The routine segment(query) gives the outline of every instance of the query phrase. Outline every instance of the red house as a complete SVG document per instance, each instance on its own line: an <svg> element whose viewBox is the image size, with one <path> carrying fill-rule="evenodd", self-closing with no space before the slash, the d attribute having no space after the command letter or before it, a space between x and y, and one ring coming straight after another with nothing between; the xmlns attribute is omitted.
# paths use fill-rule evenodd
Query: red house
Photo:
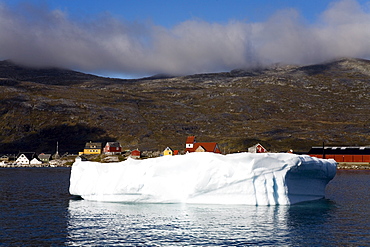
<svg viewBox="0 0 370 247"><path fill-rule="evenodd" d="M135 159L139 159L141 156L141 152L137 149L132 151L131 152L130 157Z"/></svg>
<svg viewBox="0 0 370 247"><path fill-rule="evenodd" d="M120 154L121 154L122 150L122 148L119 142L107 142L103 150L104 153L109 155Z"/></svg>
<svg viewBox="0 0 370 247"><path fill-rule="evenodd" d="M217 143L215 142L196 142L196 137L194 136L189 136L186 141L186 152L206 152L221 153Z"/></svg>
<svg viewBox="0 0 370 247"><path fill-rule="evenodd" d="M248 152L251 153L263 153L267 152L266 148L265 148L260 144L258 143L253 146L248 148Z"/></svg>

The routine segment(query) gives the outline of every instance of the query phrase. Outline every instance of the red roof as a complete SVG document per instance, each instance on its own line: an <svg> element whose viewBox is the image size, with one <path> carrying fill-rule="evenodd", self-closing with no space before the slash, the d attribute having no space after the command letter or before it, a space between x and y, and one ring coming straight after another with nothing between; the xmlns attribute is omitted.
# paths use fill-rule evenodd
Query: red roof
<svg viewBox="0 0 370 247"><path fill-rule="evenodd" d="M188 136L186 142L186 144L194 143L195 141L195 136Z"/></svg>
<svg viewBox="0 0 370 247"><path fill-rule="evenodd" d="M140 154L141 154L139 150L134 150L131 152L131 156L140 156Z"/></svg>
<svg viewBox="0 0 370 247"><path fill-rule="evenodd" d="M203 143L194 143L193 148L186 148L186 151L191 152L195 152L197 148L201 146L205 151L206 152L222 153L221 152L219 148L217 143L215 142L205 142Z"/></svg>

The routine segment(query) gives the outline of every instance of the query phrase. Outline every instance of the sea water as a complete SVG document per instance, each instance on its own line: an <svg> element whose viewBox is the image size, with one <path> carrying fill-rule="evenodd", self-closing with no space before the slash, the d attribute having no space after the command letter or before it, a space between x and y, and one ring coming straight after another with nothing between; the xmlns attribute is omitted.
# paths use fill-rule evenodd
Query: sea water
<svg viewBox="0 0 370 247"><path fill-rule="evenodd" d="M70 172L70 168L0 168L0 246L139 246L323 246L367 246L370 242L370 194L370 171L351 170L339 171L327 187L325 199L289 206L256 206L222 205L162 204L142 204L108 203L88 201L73 197L68 193Z"/></svg>

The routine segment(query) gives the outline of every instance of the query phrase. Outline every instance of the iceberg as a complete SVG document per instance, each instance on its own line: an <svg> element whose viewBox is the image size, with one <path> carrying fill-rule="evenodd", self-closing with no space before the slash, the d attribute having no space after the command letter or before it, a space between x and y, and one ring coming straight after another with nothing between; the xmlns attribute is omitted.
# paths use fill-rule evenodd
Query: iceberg
<svg viewBox="0 0 370 247"><path fill-rule="evenodd" d="M208 204L234 204L257 205L287 205L324 198L326 186L336 173L337 163L333 160L320 159L304 155L299 155L287 153L238 153L225 155L212 153L200 152L174 156L165 156L141 160L135 160L130 158L126 161L114 163L104 163L76 160L71 169L70 186L70 194L79 196L87 200L135 203L185 203Z"/></svg>

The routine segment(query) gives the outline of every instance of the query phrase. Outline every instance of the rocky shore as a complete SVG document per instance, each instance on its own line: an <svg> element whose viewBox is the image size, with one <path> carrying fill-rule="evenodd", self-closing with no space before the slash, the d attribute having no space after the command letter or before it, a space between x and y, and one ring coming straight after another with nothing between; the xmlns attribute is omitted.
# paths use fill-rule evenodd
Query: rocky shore
<svg viewBox="0 0 370 247"><path fill-rule="evenodd" d="M352 169L365 170L370 169L370 163L338 163L337 168L338 169L349 169L354 170Z"/></svg>
<svg viewBox="0 0 370 247"><path fill-rule="evenodd" d="M0 168L31 168L54 167L71 167L71 165L69 164L46 164L32 165L14 164L4 164L0 163Z"/></svg>
<svg viewBox="0 0 370 247"><path fill-rule="evenodd" d="M74 161L74 157L73 159L69 159L51 160L51 161L47 163L37 164L19 164L11 162L3 162L5 161L0 162L0 168L20 168L39 167L71 167Z"/></svg>
<svg viewBox="0 0 370 247"><path fill-rule="evenodd" d="M73 163L73 161L69 160L66 162L57 162L47 163L36 165L23 165L19 164L3 163L0 162L0 168L16 168L35 167L71 167ZM344 170L370 170L370 163L338 163L337 168L337 169ZM115 162L119 162L116 159Z"/></svg>

